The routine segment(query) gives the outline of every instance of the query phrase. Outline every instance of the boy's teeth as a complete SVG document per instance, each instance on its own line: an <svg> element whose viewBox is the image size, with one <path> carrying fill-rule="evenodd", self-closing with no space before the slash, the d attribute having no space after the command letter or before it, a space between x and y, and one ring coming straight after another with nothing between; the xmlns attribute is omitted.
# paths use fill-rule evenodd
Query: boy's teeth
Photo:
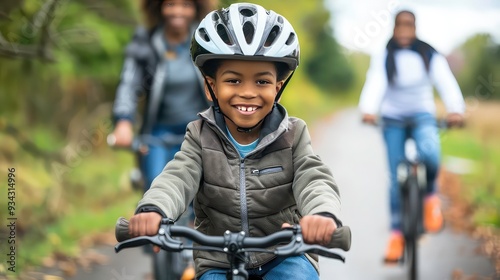
<svg viewBox="0 0 500 280"><path fill-rule="evenodd" d="M254 107L248 107L238 106L237 109L241 111L254 111L257 109Z"/></svg>

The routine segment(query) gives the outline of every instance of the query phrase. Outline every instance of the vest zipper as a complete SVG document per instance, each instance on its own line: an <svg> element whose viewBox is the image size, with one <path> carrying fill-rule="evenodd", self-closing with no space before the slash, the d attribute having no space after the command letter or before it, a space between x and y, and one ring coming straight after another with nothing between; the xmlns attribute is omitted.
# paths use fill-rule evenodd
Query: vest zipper
<svg viewBox="0 0 500 280"><path fill-rule="evenodd" d="M250 174L258 176L268 174L280 172L284 170L285 169L281 166L273 166L275 167L270 167L262 169L252 169Z"/></svg>
<svg viewBox="0 0 500 280"><path fill-rule="evenodd" d="M242 229L246 234L246 236L250 236L249 231L248 211L246 191L246 186L245 165L245 161L244 159L240 159L240 205L241 217ZM249 254L249 263L253 265L254 265L258 262L253 254Z"/></svg>
<svg viewBox="0 0 500 280"><path fill-rule="evenodd" d="M249 234L248 215L246 191L245 165L244 160L245 159L241 159L240 162L240 208L241 212L242 230L246 233L247 237Z"/></svg>

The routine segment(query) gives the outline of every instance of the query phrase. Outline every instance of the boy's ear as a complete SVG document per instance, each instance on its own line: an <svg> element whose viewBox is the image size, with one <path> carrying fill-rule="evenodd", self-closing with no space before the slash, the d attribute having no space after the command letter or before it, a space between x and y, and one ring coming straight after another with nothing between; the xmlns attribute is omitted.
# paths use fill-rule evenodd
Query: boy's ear
<svg viewBox="0 0 500 280"><path fill-rule="evenodd" d="M212 89L215 95L216 95L215 80L212 78L207 76L206 79L208 82L208 83ZM204 88L205 94L207 99L212 102L214 101L206 83Z"/></svg>
<svg viewBox="0 0 500 280"><path fill-rule="evenodd" d="M278 94L278 93L281 89L284 83L284 81L279 81L278 83L277 81L276 88L276 94ZM279 103L281 99L281 96L279 100L276 101Z"/></svg>
<svg viewBox="0 0 500 280"><path fill-rule="evenodd" d="M284 81L278 81L276 85L276 94L279 92L282 87L284 83Z"/></svg>

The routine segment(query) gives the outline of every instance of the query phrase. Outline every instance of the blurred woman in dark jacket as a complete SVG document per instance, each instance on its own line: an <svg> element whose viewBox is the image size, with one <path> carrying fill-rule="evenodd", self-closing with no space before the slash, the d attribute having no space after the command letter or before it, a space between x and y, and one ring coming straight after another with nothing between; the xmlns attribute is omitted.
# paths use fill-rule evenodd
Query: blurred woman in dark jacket
<svg viewBox="0 0 500 280"><path fill-rule="evenodd" d="M216 1L204 0L146 0L141 2L141 7L146 25L138 27L131 41L126 48L126 55L121 76L121 80L117 88L113 111L115 126L113 133L114 145L120 147L130 147L134 137L133 126L137 114L138 102L141 98L145 98L145 105L142 115L140 130L140 135L151 135L159 138L171 135L183 135L188 123L197 118L197 113L207 108L209 104L204 95L204 86L202 77L191 61L189 49L193 32L199 21L204 18L207 13L216 8ZM141 156L140 163L145 181L145 191L149 188L152 181L161 171L167 162L171 160L180 147L170 147L149 145L148 152Z"/></svg>

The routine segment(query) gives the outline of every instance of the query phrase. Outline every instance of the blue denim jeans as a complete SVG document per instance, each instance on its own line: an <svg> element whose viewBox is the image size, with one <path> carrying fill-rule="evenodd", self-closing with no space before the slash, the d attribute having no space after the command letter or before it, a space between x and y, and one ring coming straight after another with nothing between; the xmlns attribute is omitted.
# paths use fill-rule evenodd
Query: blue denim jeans
<svg viewBox="0 0 500 280"><path fill-rule="evenodd" d="M281 280L300 279L315 280L319 279L318 273L309 260L303 255L299 256L289 257L286 258L280 257L273 260L262 266L263 267L248 270L249 274L259 276L266 280ZM220 269L213 269L208 271L201 276L200 280L226 280L226 270Z"/></svg>
<svg viewBox="0 0 500 280"><path fill-rule="evenodd" d="M149 145L149 152L142 157L141 164L141 168L144 178L145 185L144 186L144 193L150 188L152 182L161 172L167 163L174 158L175 153L180 150L180 145L170 147L162 146ZM186 130L187 124L183 124L179 125L155 125L152 130L151 135L159 138L174 134L175 135L184 135Z"/></svg>
<svg viewBox="0 0 500 280"><path fill-rule="evenodd" d="M412 138L415 141L417 153L417 159L421 162L425 164L427 177L427 194L433 194L436 190L436 180L439 168L440 160L440 141L435 117L428 113L420 113L402 120L391 119L383 117L383 134L386 146L390 175L390 202L391 224L391 229L396 230L400 230L401 226L401 218L400 191L396 172L398 164L405 159L405 143L408 138ZM409 128L404 125L409 122L413 125Z"/></svg>

